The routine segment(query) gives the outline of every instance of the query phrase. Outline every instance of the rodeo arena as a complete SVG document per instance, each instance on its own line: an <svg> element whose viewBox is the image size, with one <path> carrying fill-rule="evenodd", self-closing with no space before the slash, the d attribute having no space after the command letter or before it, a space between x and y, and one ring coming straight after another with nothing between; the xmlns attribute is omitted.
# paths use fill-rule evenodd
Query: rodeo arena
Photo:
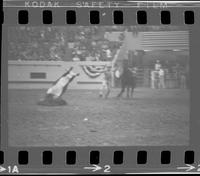
<svg viewBox="0 0 200 176"><path fill-rule="evenodd" d="M29 27L21 26L19 27L9 27L8 34L8 109L9 145L14 146L136 146L185 145L189 144L190 85L189 64L189 33L186 28L174 26L169 27L157 26L84 26L46 26Z"/></svg>

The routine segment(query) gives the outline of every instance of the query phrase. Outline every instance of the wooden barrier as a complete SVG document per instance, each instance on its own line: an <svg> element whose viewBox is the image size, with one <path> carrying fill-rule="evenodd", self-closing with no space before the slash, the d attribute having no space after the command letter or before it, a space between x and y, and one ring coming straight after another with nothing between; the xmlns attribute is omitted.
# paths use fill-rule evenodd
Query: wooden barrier
<svg viewBox="0 0 200 176"><path fill-rule="evenodd" d="M108 62L87 61L75 62L53 61L8 61L8 88L15 89L46 89L56 80L68 69L71 67L74 67L74 72L81 74L70 84L69 89L99 89L101 85L103 76L101 73L99 76L93 77L89 76L83 69L84 66L105 66ZM151 87L150 69L138 69L137 78L137 87ZM177 81L174 80L170 78L166 80L166 88L173 88L177 87ZM120 87L119 81L117 81L116 87Z"/></svg>
<svg viewBox="0 0 200 176"><path fill-rule="evenodd" d="M71 67L74 67L74 72L79 73L80 73L80 76L78 77L70 84L69 89L99 89L102 81L102 74L96 77L91 77L84 72L83 66L103 66L108 63L106 62L94 62L90 61L78 62L74 62L54 61L8 61L8 88L15 89L39 89L48 88L52 83L54 81L60 76L68 69Z"/></svg>

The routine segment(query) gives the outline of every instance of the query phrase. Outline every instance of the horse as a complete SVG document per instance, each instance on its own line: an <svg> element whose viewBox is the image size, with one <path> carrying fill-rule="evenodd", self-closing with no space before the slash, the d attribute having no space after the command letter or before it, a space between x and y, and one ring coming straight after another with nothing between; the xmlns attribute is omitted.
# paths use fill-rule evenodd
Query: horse
<svg viewBox="0 0 200 176"><path fill-rule="evenodd" d="M118 93L117 97L121 97L125 90L126 88L127 90L127 98L129 98L130 96L130 89L131 91L131 96L132 98L133 96L134 90L136 86L136 71L131 69L132 68L124 67L122 73L120 77L121 81L121 90L119 94Z"/></svg>

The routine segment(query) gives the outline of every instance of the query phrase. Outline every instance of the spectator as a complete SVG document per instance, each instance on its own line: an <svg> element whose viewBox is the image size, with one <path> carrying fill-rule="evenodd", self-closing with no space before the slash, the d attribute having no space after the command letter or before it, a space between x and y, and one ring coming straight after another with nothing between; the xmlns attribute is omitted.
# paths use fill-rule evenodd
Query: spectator
<svg viewBox="0 0 200 176"><path fill-rule="evenodd" d="M95 60L98 61L100 60L100 54L99 53L95 53Z"/></svg>
<svg viewBox="0 0 200 176"><path fill-rule="evenodd" d="M76 54L73 58L73 61L80 61L80 59Z"/></svg>
<svg viewBox="0 0 200 176"><path fill-rule="evenodd" d="M186 84L186 72L184 68L181 68L180 73L180 88L182 89L186 89L187 85Z"/></svg>
<svg viewBox="0 0 200 176"><path fill-rule="evenodd" d="M160 88L165 88L165 74L164 69L160 68L159 73L158 71L159 75L159 79L158 86Z"/></svg>
<svg viewBox="0 0 200 176"><path fill-rule="evenodd" d="M107 58L111 59L110 58L112 57L112 53L110 49L106 49L106 54Z"/></svg>
<svg viewBox="0 0 200 176"><path fill-rule="evenodd" d="M99 60L106 61L111 60L114 54L112 43L113 44L118 47L115 48L116 51L119 47L119 42L113 43L104 38L103 36L104 31L98 27L81 27L76 28L50 27L29 27L13 28L10 33L9 38L9 58L13 59L32 60L61 60L65 59L66 53L73 49L74 51L73 55L76 55L81 61L85 61L87 56L90 57L88 53L89 53L93 56L93 60ZM87 51L87 54L83 55L83 50L86 54ZM73 60L72 56L69 60ZM67 44L70 43L70 45Z"/></svg>
<svg viewBox="0 0 200 176"><path fill-rule="evenodd" d="M154 89L155 89L155 70L152 70L151 73L151 88Z"/></svg>
<svg viewBox="0 0 200 176"><path fill-rule="evenodd" d="M155 64L155 70L158 71L160 70L161 66L160 61L158 59Z"/></svg>
<svg viewBox="0 0 200 176"><path fill-rule="evenodd" d="M86 61L94 61L94 57L90 56L92 55L90 53L89 56L86 57Z"/></svg>

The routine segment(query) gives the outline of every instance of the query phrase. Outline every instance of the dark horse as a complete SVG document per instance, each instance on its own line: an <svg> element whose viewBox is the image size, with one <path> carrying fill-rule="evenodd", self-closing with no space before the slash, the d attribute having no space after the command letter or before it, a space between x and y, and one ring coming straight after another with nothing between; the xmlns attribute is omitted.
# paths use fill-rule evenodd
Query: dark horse
<svg viewBox="0 0 200 176"><path fill-rule="evenodd" d="M132 96L133 98L133 93L136 86L136 72L134 71L130 68L129 68L127 64L124 64L122 73L120 77L121 81L121 90L117 97L121 97L125 90L126 88L127 90L127 98L129 98L130 96L130 89L131 91L131 98Z"/></svg>

